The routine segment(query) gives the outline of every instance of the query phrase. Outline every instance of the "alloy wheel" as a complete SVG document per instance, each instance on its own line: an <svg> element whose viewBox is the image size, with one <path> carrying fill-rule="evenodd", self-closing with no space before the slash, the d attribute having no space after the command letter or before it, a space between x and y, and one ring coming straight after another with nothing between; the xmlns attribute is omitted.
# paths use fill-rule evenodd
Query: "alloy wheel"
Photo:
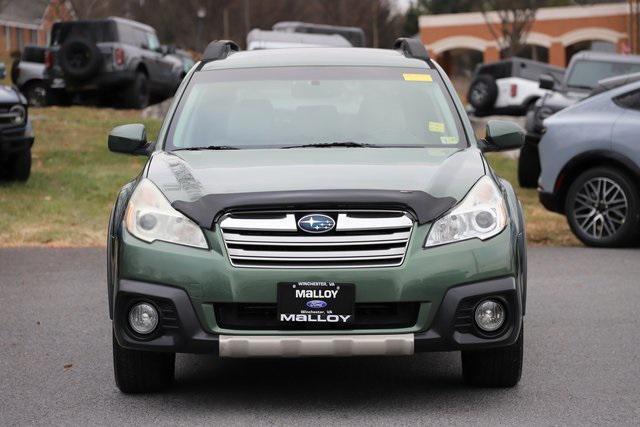
<svg viewBox="0 0 640 427"><path fill-rule="evenodd" d="M627 197L620 185L612 179L604 177L595 177L585 182L577 192L574 200L573 213L576 223L583 233L595 239L607 238L615 234L624 224L628 215L629 206Z"/></svg>

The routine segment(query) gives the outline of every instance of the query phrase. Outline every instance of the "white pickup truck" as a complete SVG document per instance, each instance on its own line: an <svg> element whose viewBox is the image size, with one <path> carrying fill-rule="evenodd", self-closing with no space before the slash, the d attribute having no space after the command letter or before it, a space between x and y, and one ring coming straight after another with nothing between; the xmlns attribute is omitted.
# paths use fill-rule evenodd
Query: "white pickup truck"
<svg viewBox="0 0 640 427"><path fill-rule="evenodd" d="M542 62L516 57L488 64L482 64L477 67L467 96L469 103L473 106L475 115L482 116L496 114L525 115L530 107L548 91L539 87L539 78L541 74L549 74L561 80L565 70Z"/></svg>

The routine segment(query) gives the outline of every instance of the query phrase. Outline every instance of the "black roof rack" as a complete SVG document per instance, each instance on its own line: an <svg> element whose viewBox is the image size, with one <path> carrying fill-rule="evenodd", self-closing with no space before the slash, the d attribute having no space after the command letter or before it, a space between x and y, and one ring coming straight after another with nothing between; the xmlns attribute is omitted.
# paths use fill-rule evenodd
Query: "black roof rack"
<svg viewBox="0 0 640 427"><path fill-rule="evenodd" d="M413 58L425 61L429 66L433 67L433 64L430 58L427 50L420 40L412 38L398 38L394 43L393 48L402 52L406 57Z"/></svg>
<svg viewBox="0 0 640 427"><path fill-rule="evenodd" d="M233 41L229 40L217 40L209 43L204 52L202 58L200 68L206 63L208 62L225 59L233 52L238 52L240 49L238 45Z"/></svg>

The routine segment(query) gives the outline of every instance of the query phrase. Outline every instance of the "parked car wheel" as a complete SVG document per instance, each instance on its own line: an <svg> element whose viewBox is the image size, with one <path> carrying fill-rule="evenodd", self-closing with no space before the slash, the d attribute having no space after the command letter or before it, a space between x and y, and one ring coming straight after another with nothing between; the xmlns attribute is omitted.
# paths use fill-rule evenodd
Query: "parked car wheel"
<svg viewBox="0 0 640 427"><path fill-rule="evenodd" d="M149 103L150 96L147 77L143 72L137 72L133 81L126 90L125 97L125 103L127 107L137 109L145 108Z"/></svg>
<svg viewBox="0 0 640 427"><path fill-rule="evenodd" d="M518 162L518 177L519 185L523 188L536 188L541 169L538 147L534 144L526 143L525 144L520 151Z"/></svg>
<svg viewBox="0 0 640 427"><path fill-rule="evenodd" d="M498 88L494 78L492 76L485 74L481 74L474 79L470 86L468 94L468 102L479 112L480 112L490 109L495 103L498 93Z"/></svg>
<svg viewBox="0 0 640 427"><path fill-rule="evenodd" d="M7 172L6 176L9 181L19 181L23 182L27 181L30 175L31 165L31 149L22 151L11 154L7 161Z"/></svg>
<svg viewBox="0 0 640 427"><path fill-rule="evenodd" d="M627 175L616 169L608 167L598 167L589 170L580 175L570 186L565 202L565 210L570 227L574 234L584 243L589 246L610 247L624 246L633 243L640 230L640 196L637 185Z"/></svg>
<svg viewBox="0 0 640 427"><path fill-rule="evenodd" d="M48 97L46 84L42 81L33 81L26 84L23 90L24 94L28 101L30 106L39 107L46 106Z"/></svg>
<svg viewBox="0 0 640 427"><path fill-rule="evenodd" d="M521 329L519 336L516 342L509 346L483 350L476 350L462 351L461 355L463 374L466 383L470 385L482 387L513 387L518 383L521 377L523 358L523 329Z"/></svg>
<svg viewBox="0 0 640 427"><path fill-rule="evenodd" d="M116 384L123 393L144 393L164 390L172 384L174 379L175 361L175 353L170 353L150 352L126 349L120 346L114 335L113 340L113 354L115 378Z"/></svg>

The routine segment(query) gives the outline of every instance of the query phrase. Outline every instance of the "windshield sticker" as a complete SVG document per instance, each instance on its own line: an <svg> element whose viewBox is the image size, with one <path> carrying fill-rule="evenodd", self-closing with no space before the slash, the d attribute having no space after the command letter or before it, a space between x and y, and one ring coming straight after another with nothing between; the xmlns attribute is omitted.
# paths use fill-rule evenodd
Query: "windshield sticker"
<svg viewBox="0 0 640 427"><path fill-rule="evenodd" d="M444 133L445 131L445 127L444 123L440 122L436 122L430 121L428 123L428 128L430 132Z"/></svg>
<svg viewBox="0 0 640 427"><path fill-rule="evenodd" d="M415 74L405 73L404 72L403 77L405 81L424 82L431 82L433 81L431 76L427 74Z"/></svg>
<svg viewBox="0 0 640 427"><path fill-rule="evenodd" d="M459 138L456 136L441 136L440 139L442 144L451 145L457 144L459 142Z"/></svg>

